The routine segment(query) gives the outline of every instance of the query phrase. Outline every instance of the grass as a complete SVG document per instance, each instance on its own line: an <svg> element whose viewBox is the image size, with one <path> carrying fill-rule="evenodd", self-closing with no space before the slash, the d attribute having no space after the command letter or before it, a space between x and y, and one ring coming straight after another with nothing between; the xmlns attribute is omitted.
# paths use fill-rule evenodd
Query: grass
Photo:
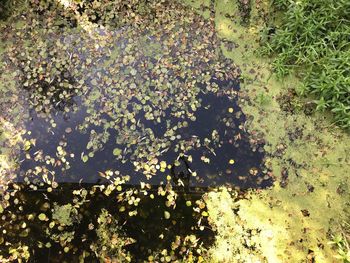
<svg viewBox="0 0 350 263"><path fill-rule="evenodd" d="M0 20L6 20L11 14L15 5L18 0L11 1L9 0L0 0Z"/></svg>
<svg viewBox="0 0 350 263"><path fill-rule="evenodd" d="M340 0L336 1L330 0L272 0L271 5L274 10L262 38L263 46L261 52L266 55L274 55L273 67L277 76L281 78L293 72L302 78L304 84L301 90L301 95L311 95L317 104L317 110L321 111L328 110L333 113L336 124L346 129L350 129L350 14L350 0Z"/></svg>
<svg viewBox="0 0 350 263"><path fill-rule="evenodd" d="M344 225L342 227L342 233L339 234L335 236L333 236L332 241L328 243L333 246L336 250L337 251L337 255L335 255L335 257L345 263L349 263L350 261L350 250L349 241L350 235L349 237L350 224L345 222L344 221Z"/></svg>

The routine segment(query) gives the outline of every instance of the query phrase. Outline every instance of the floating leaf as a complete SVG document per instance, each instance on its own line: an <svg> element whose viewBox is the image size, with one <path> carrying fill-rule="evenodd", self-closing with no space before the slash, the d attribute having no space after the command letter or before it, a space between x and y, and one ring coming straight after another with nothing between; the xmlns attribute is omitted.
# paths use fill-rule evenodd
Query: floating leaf
<svg viewBox="0 0 350 263"><path fill-rule="evenodd" d="M98 84L96 79L92 79L91 82L92 85L96 86Z"/></svg>
<svg viewBox="0 0 350 263"><path fill-rule="evenodd" d="M169 212L168 211L164 211L164 218L166 219L170 219L171 216Z"/></svg>
<svg viewBox="0 0 350 263"><path fill-rule="evenodd" d="M38 215L39 220L43 221L46 220L47 217L46 216L44 213L42 213Z"/></svg>
<svg viewBox="0 0 350 263"><path fill-rule="evenodd" d="M167 165L165 161L161 161L160 164L161 169L165 169L167 166Z"/></svg>
<svg viewBox="0 0 350 263"><path fill-rule="evenodd" d="M25 141L24 146L24 150L26 151L30 150L31 146L31 145L30 141Z"/></svg>
<svg viewBox="0 0 350 263"><path fill-rule="evenodd" d="M208 212L204 211L203 210L201 214L203 215L201 216L208 217L209 216Z"/></svg>
<svg viewBox="0 0 350 263"><path fill-rule="evenodd" d="M113 153L113 155L118 156L120 156L122 152L123 151L119 148L114 148Z"/></svg>
<svg viewBox="0 0 350 263"><path fill-rule="evenodd" d="M137 72L133 67L130 71L130 74L134 76L135 76Z"/></svg>
<svg viewBox="0 0 350 263"><path fill-rule="evenodd" d="M82 157L82 161L85 163L88 161L89 157L87 155L83 155Z"/></svg>

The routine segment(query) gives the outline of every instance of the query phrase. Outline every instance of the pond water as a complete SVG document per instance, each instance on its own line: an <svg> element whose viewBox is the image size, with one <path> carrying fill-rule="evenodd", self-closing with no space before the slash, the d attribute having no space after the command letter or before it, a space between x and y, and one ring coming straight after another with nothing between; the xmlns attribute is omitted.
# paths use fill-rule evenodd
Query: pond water
<svg viewBox="0 0 350 263"><path fill-rule="evenodd" d="M50 123L33 112L31 119L26 123L26 128L31 134L26 136L26 140L35 139L35 144L25 154L21 163L21 175L17 178L17 182L21 182L25 178L30 178L32 172L39 163L46 165L47 158L37 158L41 156L60 158L60 149L65 150L66 162L70 162L68 167L60 165L57 161L50 163L46 169L55 175L55 182L105 183L109 182L98 172L118 170L122 175L130 175L130 184L139 185L143 180L153 185L166 182L166 175L170 173L174 178L183 172L188 187L206 187L223 185L227 183L235 185L244 189L251 187L263 187L269 184L270 180L262 180L264 176L261 171L263 158L262 145L256 145L253 150L248 138L248 134L239 128L245 121L245 117L236 104L236 100L219 93L213 93L199 94L197 98L201 105L196 111L194 121L189 120L188 125L177 129L167 145L153 161L158 167L150 177L139 171L135 171L133 152L126 154L123 160L118 160L113 152L116 147L125 150L128 146L124 144L116 144L115 139L118 135L118 129L108 128L109 137L101 149L85 162L80 156L85 151L91 134L104 133L103 128L94 126L83 132L77 130L78 125L83 122L87 115L86 111L81 104L81 109L74 113L67 115L58 112L52 117L57 126L53 129ZM156 140L162 140L167 130L167 124L148 120L141 114L137 114L136 119L142 129L149 130ZM237 81L214 81L220 89L238 89ZM178 120L165 112L164 122L177 124ZM172 166L161 172L160 165L161 161ZM188 149L181 151L181 145L187 145ZM131 145L130 148L135 149L138 145ZM177 161L185 164L177 166ZM253 168L256 174L251 174ZM215 135L214 142L210 141ZM33 180L37 178L35 173Z"/></svg>
<svg viewBox="0 0 350 263"><path fill-rule="evenodd" d="M82 20L81 11L44 9L39 18L34 11L26 16L28 26L16 32L30 43L38 43L29 47L14 35L10 35L17 45L10 53L5 53L3 60L8 61L8 70L17 71L16 80L18 88L25 91L23 106L30 113L23 120L25 147L20 154L17 175L12 186L13 191L1 219L2 228L1 243L4 249L8 249L8 244L27 244L33 262L75 262L82 257L90 262L96 258L121 259L137 261L162 259L171 261L177 258L199 257L213 240L214 234L208 223L203 193L225 184L241 190L271 186L272 182L264 165L264 144L251 139L246 129L246 117L238 105L239 95L239 69L234 66L233 62L222 57L213 25L180 4L164 4L138 7L135 15L118 27L105 17L106 9L95 19L105 21L104 26L98 26L95 20L88 21L89 28L62 24L71 12ZM50 16L61 22L59 26L44 27ZM192 14L184 17L184 12Z"/></svg>

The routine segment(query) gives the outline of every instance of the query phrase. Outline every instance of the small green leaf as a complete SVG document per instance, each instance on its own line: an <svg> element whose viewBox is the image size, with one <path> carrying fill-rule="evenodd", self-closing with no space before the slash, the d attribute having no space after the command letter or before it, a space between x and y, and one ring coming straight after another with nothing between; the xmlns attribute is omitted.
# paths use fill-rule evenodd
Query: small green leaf
<svg viewBox="0 0 350 263"><path fill-rule="evenodd" d="M47 217L46 216L44 213L42 213L38 215L39 220L43 221L46 220Z"/></svg>
<svg viewBox="0 0 350 263"><path fill-rule="evenodd" d="M168 211L164 211L164 218L166 219L170 219L170 215L171 216L169 212Z"/></svg>
<svg viewBox="0 0 350 263"><path fill-rule="evenodd" d="M83 155L82 157L82 161L85 163L88 161L89 157L87 155Z"/></svg>
<svg viewBox="0 0 350 263"><path fill-rule="evenodd" d="M97 84L97 80L96 79L92 79L91 82L92 85L96 86Z"/></svg>
<svg viewBox="0 0 350 263"><path fill-rule="evenodd" d="M130 74L134 76L135 76L137 72L133 67L130 71Z"/></svg>
<svg viewBox="0 0 350 263"><path fill-rule="evenodd" d="M122 152L122 150L118 148L115 148L113 151L113 155L118 156L120 156Z"/></svg>
<svg viewBox="0 0 350 263"><path fill-rule="evenodd" d="M165 161L161 161L160 163L160 167L163 169L164 169L168 166L167 165Z"/></svg>
<svg viewBox="0 0 350 263"><path fill-rule="evenodd" d="M24 150L26 151L30 150L31 146L31 145L30 141L25 141L24 146Z"/></svg>

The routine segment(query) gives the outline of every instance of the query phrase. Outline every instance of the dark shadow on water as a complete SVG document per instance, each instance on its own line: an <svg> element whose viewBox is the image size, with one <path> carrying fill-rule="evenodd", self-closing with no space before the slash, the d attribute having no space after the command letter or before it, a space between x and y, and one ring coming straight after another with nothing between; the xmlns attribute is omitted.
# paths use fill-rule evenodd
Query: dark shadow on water
<svg viewBox="0 0 350 263"><path fill-rule="evenodd" d="M249 135L241 127L246 118L238 106L235 97L231 98L225 94L225 87L238 89L238 84L232 81L223 81L213 80L222 88L218 93L201 93L197 96L201 106L196 112L196 120L188 122L188 126L177 129L174 135L176 139L172 140L168 148L159 159L173 165L163 173L159 171L148 181L142 172L136 172L132 161L128 160L124 163L118 161L112 153L116 146L115 138L117 131L111 129L108 141L96 154L85 163L80 159L80 153L84 151L89 140L89 134L92 129L99 133L104 132L101 127L93 127L83 133L75 129L87 115L85 109L81 106L78 111L70 114L68 118L58 111L54 116L56 128L50 128L47 121L33 114L32 119L26 127L32 132L29 138L36 138L36 144L28 152L33 158L40 149L45 155L56 156L57 146L63 141L67 143L66 150L76 156L69 169L63 171L61 166L51 166L50 170L56 173L55 180L59 183L57 189L50 193L46 191L47 185L39 179L33 179L25 184L21 175L17 180L24 188L16 195L24 204L23 216L29 214L36 214L36 219L28 224L31 231L27 238L36 242L40 241L44 244L49 241L47 230L51 235L60 230L49 230L48 223L37 220L37 215L43 212L43 203L48 202L51 207L55 203L62 205L68 204L74 199L73 190L93 189L97 184L107 186L109 181L99 176L99 172L110 170L119 170L121 175L130 175L131 179L122 189L135 189L141 200L136 209L138 214L132 217L127 213L135 211L135 207L129 205L127 199L119 203L112 197L115 191L108 196L98 192L88 197L88 201L79 207L80 219L72 226L64 229L76 233L69 244L70 252L66 254L60 244L51 242L51 248L32 248L33 262L60 262L64 260L74 262L82 251L88 251L92 243L98 240L96 232L88 230L91 223L97 225L98 216L104 208L118 221L118 225L123 226L120 231L137 242L124 246L132 255L134 261L146 260L152 251L170 248L177 236L195 235L206 248L214 241L214 233L206 222L206 217L201 219L202 230L199 229L198 223L202 211L194 211L193 206L209 188L225 185L237 186L241 189L266 187L272 184L272 178L265 178L263 162L265 154L261 151L254 151L249 141ZM166 206L167 197L158 195L158 186L166 188L167 174L173 179L170 183L178 196L175 210ZM150 128L156 137L163 137L169 127L167 124L146 120L140 111L136 118L143 123L143 129ZM22 174L39 164L31 159L24 159L21 165ZM141 194L140 182L150 183L147 196ZM172 116L169 110L164 113L164 119L175 123L179 120ZM188 151L178 151L178 144L192 145ZM15 241L20 234L16 228L10 227ZM28 188L28 183L36 185L38 191L33 191ZM171 219L164 218L164 211L169 211ZM10 214L16 206L12 207L4 212ZM95 256L89 256L86 260L95 261ZM186 201L191 201L191 206L186 206ZM126 211L120 213L122 205ZM156 198L149 197L152 192ZM67 128L73 129L67 134ZM45 213L51 214L48 208ZM118 145L121 149L126 146ZM18 220L25 217L18 216Z"/></svg>
<svg viewBox="0 0 350 263"><path fill-rule="evenodd" d="M24 210L17 215L20 222L28 213L36 216L34 221L28 223L31 231L26 239L45 244L49 239L46 235L49 222L37 220L37 215L43 212L42 204L46 202L51 206L55 203L62 205L69 204L74 198L73 189L93 189L97 184L107 186L109 181L99 176L99 172L110 170L119 170L121 175L130 175L130 180L122 189L137 189L137 195L141 200L136 209L138 214L132 217L127 213L135 210L126 199L121 202L116 201L114 191L108 197L102 193L94 193L79 208L80 219L72 226L64 229L75 232L74 239L69 243L70 252L66 254L60 244L51 242L51 248L32 248L33 262L75 262L83 250L88 251L92 243L97 241L96 232L88 230L91 223L97 225L98 216L104 208L118 221L118 225L122 226L121 232L137 241L124 247L132 254L134 261L146 260L151 251L161 250L170 247L177 235L182 237L194 234L206 248L214 241L214 233L204 218L200 216L202 211L196 212L192 207L201 196L211 188L223 185L235 186L242 190L250 188L263 188L272 185L272 179L265 176L264 155L263 151L255 151L249 141L249 136L242 127L246 119L236 102L237 98L225 95L226 87L238 90L238 84L232 80L228 81L213 80L222 88L218 93L201 93L197 96L201 106L196 112L196 120L188 122L188 126L177 129L167 151L158 159L172 165L166 172L158 172L148 181L142 172L136 172L133 162L128 159L124 164L111 153L116 146L115 139L117 132L111 128L108 141L97 153L84 164L79 155L86 149L90 131L103 132L101 127L93 127L83 133L75 129L87 115L86 110L81 106L77 112L70 113L68 118L58 111L53 117L57 126L52 129L47 121L33 114L32 120L28 122L27 127L32 133L28 138L36 138L36 144L27 153L33 157L41 149L45 155L56 156L57 146L63 141L67 143L66 151L75 155L70 169L62 170L62 166L51 166L50 170L56 172L55 181L59 183L57 189L50 193L46 191L47 185L41 179L31 179L25 184L21 175L17 181L24 188L16 195L24 204ZM159 195L158 186L166 187L167 175L172 176L170 183L178 196L175 210L166 206L167 197ZM169 125L146 120L141 112L135 117L142 123L142 127L151 129L155 137L163 137ZM23 174L30 169L35 170L37 163L32 159L24 159L21 164L21 173ZM141 182L149 183L148 196L143 195L140 186ZM179 120L172 116L170 111L165 111L164 119L175 123ZM188 151L178 151L178 144L192 145ZM18 238L20 229L8 226L14 232L13 239ZM9 216L18 206L13 206L4 212ZM171 219L164 219L164 211L170 212ZM36 185L37 191L31 191L27 184ZM90 256L86 259L95 262L95 256ZM200 218L203 229L199 229L198 222ZM49 230L52 236L58 230ZM191 206L186 206L186 201L191 201ZM125 207L125 212L120 212L121 206ZM154 192L155 199L148 197ZM1 223L6 224L6 216ZM67 128L73 129L67 134ZM51 212L47 208L48 218ZM124 145L117 145L123 150ZM264 145L254 145L259 148Z"/></svg>
<svg viewBox="0 0 350 263"><path fill-rule="evenodd" d="M78 207L76 216L71 216L73 224L66 226L59 230L58 221L54 219L51 212L55 204L62 205L70 204L74 198L82 201L80 197L72 193L71 189L92 189L90 184L70 184L62 183L57 190L50 192L33 191L25 188L15 194L12 200L17 199L17 203L3 212L0 222L8 231L5 235L0 232L0 238L5 238L7 242L15 243L20 240L28 244L32 243L31 250L32 258L30 262L79 262L78 257L85 251L90 251L91 245L96 245L99 239L94 229L100 225L98 219L101 212L104 208L118 224L118 234L135 240L124 248L131 253L132 262L143 262L153 252L171 248L172 244L176 240L176 236L182 237L194 235L199 239L198 243L206 247L214 242L214 232L210 229L206 217L201 217L201 213L204 209L199 212L193 211L197 200L201 199L203 192L179 192L175 209L166 206L167 197L157 196L157 188L148 190L149 195L145 196L143 190L130 185L122 186L128 191L133 188L136 197L141 197L137 207L129 204L127 200L117 202L114 198L106 198L105 194L96 189L93 194L89 192L84 200ZM70 249L69 253L64 252L64 246L52 241L53 236L74 232L75 234L67 245ZM85 262L97 262L97 258L92 254L85 258ZM52 244L50 248L38 248L37 244L44 244L48 242ZM41 221L37 216L42 213L47 214L47 220ZM137 215L133 216L128 215L130 211L137 211ZM122 192L113 191L110 196L116 196ZM175 254L181 258L179 249L174 249ZM10 217L16 209L16 220ZM169 211L170 218L165 217L164 211ZM57 222L53 228L48 225L52 222ZM25 229L19 226L24 223L28 224ZM113 254L106 253L106 256L113 258ZM155 199L150 198L150 194L155 194ZM28 215L32 215L33 219L28 220ZM26 235L26 229L31 230ZM186 205L190 200L191 206ZM122 206L124 210L121 212Z"/></svg>

